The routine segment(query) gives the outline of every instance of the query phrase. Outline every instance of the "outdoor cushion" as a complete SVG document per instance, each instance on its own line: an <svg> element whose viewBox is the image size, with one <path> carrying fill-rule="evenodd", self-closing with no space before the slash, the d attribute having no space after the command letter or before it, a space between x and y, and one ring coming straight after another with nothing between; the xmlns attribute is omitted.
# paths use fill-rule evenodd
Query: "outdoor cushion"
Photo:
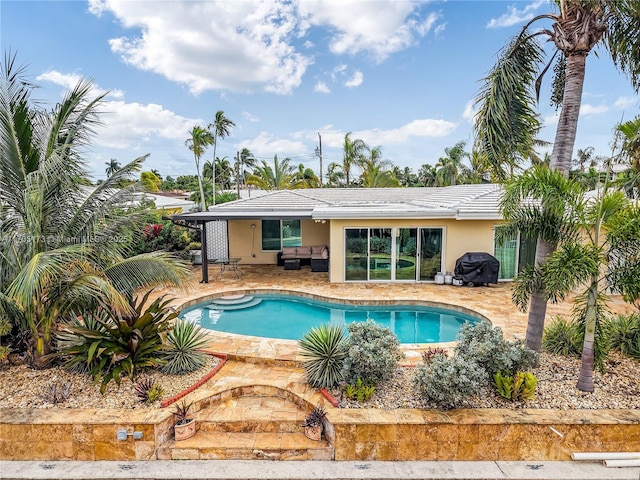
<svg viewBox="0 0 640 480"><path fill-rule="evenodd" d="M282 250L282 259L293 259L297 258L297 248L295 247L283 247Z"/></svg>
<svg viewBox="0 0 640 480"><path fill-rule="evenodd" d="M311 251L312 255L318 254L322 254L323 249L327 248L325 247L320 245L318 246L313 246L311 247Z"/></svg>
<svg viewBox="0 0 640 480"><path fill-rule="evenodd" d="M308 247L297 247L296 250L297 250L296 254L297 258L311 258L311 247L306 246Z"/></svg>
<svg viewBox="0 0 640 480"><path fill-rule="evenodd" d="M311 258L314 259L325 259L329 258L328 252L328 248L325 246L316 246L312 247L312 253Z"/></svg>

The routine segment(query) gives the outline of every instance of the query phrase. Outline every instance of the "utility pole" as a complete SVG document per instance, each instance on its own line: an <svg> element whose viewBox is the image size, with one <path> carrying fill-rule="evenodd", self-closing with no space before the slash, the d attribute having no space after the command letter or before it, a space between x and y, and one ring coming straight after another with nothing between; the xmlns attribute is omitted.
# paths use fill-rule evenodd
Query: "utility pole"
<svg viewBox="0 0 640 480"><path fill-rule="evenodd" d="M237 195L237 199L240 199L240 153L241 152L237 151L236 160L236 177Z"/></svg>
<svg viewBox="0 0 640 480"><path fill-rule="evenodd" d="M323 184L323 175L322 154L322 148L321 135L322 134L318 133L319 141L319 145L320 146L315 149L315 155L319 157L320 167L320 173L319 177L320 181L320 188L322 188Z"/></svg>

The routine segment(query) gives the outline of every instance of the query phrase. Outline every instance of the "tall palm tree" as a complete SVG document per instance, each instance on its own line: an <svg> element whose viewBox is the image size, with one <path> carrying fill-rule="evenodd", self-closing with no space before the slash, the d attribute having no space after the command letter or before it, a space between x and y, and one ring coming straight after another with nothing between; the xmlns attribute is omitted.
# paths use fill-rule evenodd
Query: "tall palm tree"
<svg viewBox="0 0 640 480"><path fill-rule="evenodd" d="M533 168L506 186L502 206L507 224L499 229L500 235L507 233L510 238L519 231L530 235L543 237L558 247L540 268L527 268L517 276L514 298L519 307L526 309L530 296L536 289L536 284L541 281L547 286L546 295L552 302L561 299L569 292L585 288L584 292L578 296L574 312L585 325L581 367L576 388L591 393L594 389L593 379L597 325L604 320L607 298L601 286L602 274L607 276L607 287L624 295L626 300L632 302L640 298L640 289L637 285L638 249L640 245L640 207L630 202L623 193L609 189L606 180L604 186L595 197L588 196L580 185L560 172L541 165Z"/></svg>
<svg viewBox="0 0 640 480"><path fill-rule="evenodd" d="M107 177L109 177L122 168L119 162L115 159L110 159L110 161L109 162L105 162L105 165L107 165L107 167L105 171L107 175Z"/></svg>
<svg viewBox="0 0 640 480"><path fill-rule="evenodd" d="M435 167L439 185L442 186L455 185L459 174L464 171L463 159L469 157L469 154L463 150L467 142L461 141L452 146L445 148L446 157L441 157L438 161Z"/></svg>
<svg viewBox="0 0 640 480"><path fill-rule="evenodd" d="M213 143L213 138L208 129L195 125L189 133L190 137L185 141L185 145L193 152L196 167L200 198L200 209L206 211L207 209L206 200L202 180L202 173L200 167L200 159L207 147Z"/></svg>
<svg viewBox="0 0 640 480"><path fill-rule="evenodd" d="M348 189L350 185L350 179L351 169L354 165L358 165L362 158L367 147L364 141L360 139L351 139L351 131L345 135L343 146L343 159L342 170L345 176L345 185Z"/></svg>
<svg viewBox="0 0 640 480"><path fill-rule="evenodd" d="M214 121L208 127L213 139L213 144L214 148L213 153L214 164L216 157L216 152L218 140L225 138L230 134L230 129L235 126L235 123L224 115L224 111L220 110L216 112ZM213 205L215 205L216 175L216 172L214 168L212 175L213 189Z"/></svg>
<svg viewBox="0 0 640 480"><path fill-rule="evenodd" d="M236 171L236 175L237 195L240 199L240 190L241 186L244 186L246 179L246 168L251 168L255 167L256 161L255 157L252 153L248 148L244 147L240 152L237 160Z"/></svg>
<svg viewBox="0 0 640 480"><path fill-rule="evenodd" d="M534 109L542 76L537 76L538 68L544 64L545 52L538 41L538 37L545 37L566 64L565 68L555 69L559 74L556 79L562 93L560 114L550 161L551 168L557 169L565 175L569 173L580 111L587 55L597 46L602 46L616 66L628 76L635 91L640 89L640 38L637 34L637 26L640 22L640 3L634 0L561 0L556 3L558 11L537 16L525 25L519 35L507 44L489 75L484 79L485 83L477 98L479 107L475 123L476 145L491 164L497 178L505 178L504 161L512 165L531 156L541 124ZM543 284L531 297L526 343L529 348L539 351L546 312L546 295ZM537 243L535 262L539 269L553 249L553 245L540 239ZM529 27L540 20L552 21L551 28L541 28L530 34ZM541 75L548 71L548 64Z"/></svg>
<svg viewBox="0 0 640 480"><path fill-rule="evenodd" d="M376 165L368 162L364 167L361 176L361 185L365 188L384 188L399 187L400 183L391 170L384 170L381 165Z"/></svg>
<svg viewBox="0 0 640 480"><path fill-rule="evenodd" d="M86 310L106 306L121 312L129 312L127 297L139 288L157 285L177 285L188 277L188 267L165 253L146 254L127 258L130 243L127 239L140 219L139 214L124 213L139 185L118 189L117 184L140 170L146 155L124 166L90 193L76 181L87 173L87 167L81 153L90 142L104 95L91 98L92 84L82 79L50 113L30 104L29 97L34 86L23 78L23 69L15 69L13 58L5 60L0 81L0 222L0 235L5 241L0 243L0 316L5 316L30 335L29 349L35 364L51 349L51 335L58 323L82 315Z"/></svg>
<svg viewBox="0 0 640 480"><path fill-rule="evenodd" d="M263 190L285 190L290 189L305 188L304 181L296 180L296 168L290 165L290 159L286 158L281 161L278 160L277 155L274 155L273 168L263 159L262 165L255 167L253 173L247 177L247 184L255 186Z"/></svg>

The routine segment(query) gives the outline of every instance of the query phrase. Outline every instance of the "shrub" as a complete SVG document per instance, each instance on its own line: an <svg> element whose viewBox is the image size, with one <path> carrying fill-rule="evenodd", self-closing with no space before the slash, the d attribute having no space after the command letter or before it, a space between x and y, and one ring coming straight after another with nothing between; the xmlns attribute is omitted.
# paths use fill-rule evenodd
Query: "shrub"
<svg viewBox="0 0 640 480"><path fill-rule="evenodd" d="M557 316L556 320L545 328L543 337L542 346L543 350L549 353L566 356L575 357L580 357L582 354L585 331L585 324L584 319L580 318L568 320ZM609 329L604 322L598 322L596 326L596 331L594 349L594 363L596 367L600 372L604 372L604 361L608 355L610 342L608 331Z"/></svg>
<svg viewBox="0 0 640 480"><path fill-rule="evenodd" d="M511 375L518 371L525 371L531 368L536 360L536 353L525 347L521 341L506 341L500 328L491 326L489 322L482 322L474 325L466 323L462 326L457 337L458 342L454 353L464 361L476 363L485 374L485 382L488 386L495 372L504 372Z"/></svg>
<svg viewBox="0 0 640 480"><path fill-rule="evenodd" d="M494 380L493 384L497 391L502 397L513 401L522 400L533 400L538 381L533 373L529 372L518 372L512 376L506 375L502 375L500 371L494 374Z"/></svg>
<svg viewBox="0 0 640 480"><path fill-rule="evenodd" d="M391 377L395 370L398 361L405 357L400 348L400 343L397 337L390 329L381 326L369 320L365 322L354 322L349 325L348 351L344 362L343 373L344 378L347 383L356 383L359 378L366 383L376 385L380 382Z"/></svg>
<svg viewBox="0 0 640 480"><path fill-rule="evenodd" d="M357 379L356 384L348 384L343 387L344 392L346 397L351 400L355 398L357 401L362 402L367 400L371 398L375 392L375 386L370 384L365 384L361 379Z"/></svg>
<svg viewBox="0 0 640 480"><path fill-rule="evenodd" d="M65 334L63 345L56 354L65 359L64 364L66 368L74 369L83 363L89 366L89 372L96 381L102 379L101 391L103 394L109 382L113 379L119 386L122 376L128 376L133 380L140 370L147 367L158 367L165 363L163 356L164 348L161 335L168 329L168 323L178 315L168 307L169 300L165 301L160 296L143 311L143 307L147 302L151 290L140 299L131 300L131 314L121 314L102 308L91 314L92 318L85 320L85 325L69 324L64 327Z"/></svg>
<svg viewBox="0 0 640 480"><path fill-rule="evenodd" d="M150 404L160 399L165 393L163 388L156 382L149 378L144 378L135 383L135 390L136 394L140 401Z"/></svg>
<svg viewBox="0 0 640 480"><path fill-rule="evenodd" d="M440 355L435 355L431 362L419 367L415 380L416 387L422 398L440 408L445 409L451 409L461 406L466 398L479 392L485 380L483 371L475 362L456 356L450 358Z"/></svg>
<svg viewBox="0 0 640 480"><path fill-rule="evenodd" d="M429 348L422 353L422 359L425 364L431 363L436 355L440 355L448 358L448 352L446 349L439 347L427 347Z"/></svg>
<svg viewBox="0 0 640 480"><path fill-rule="evenodd" d="M206 353L200 350L208 344L208 335L206 330L194 323L181 320L175 322L174 327L167 335L167 344L169 348L165 353L165 359L166 363L162 368L163 372L170 374L175 374L182 375L197 370L205 365L208 357Z"/></svg>
<svg viewBox="0 0 640 480"><path fill-rule="evenodd" d="M306 333L298 343L302 351L301 355L305 358L304 367L308 383L314 387L325 388L333 387L343 380L342 370L347 350L346 332L342 326L335 324L322 324Z"/></svg>
<svg viewBox="0 0 640 480"><path fill-rule="evenodd" d="M628 315L619 315L608 320L603 327L609 342L610 348L624 354L640 360L640 314L633 313Z"/></svg>
<svg viewBox="0 0 640 480"><path fill-rule="evenodd" d="M545 352L565 356L573 356L580 357L582 350L582 341L578 322L566 319L558 316L552 323L545 327L542 343L542 347Z"/></svg>

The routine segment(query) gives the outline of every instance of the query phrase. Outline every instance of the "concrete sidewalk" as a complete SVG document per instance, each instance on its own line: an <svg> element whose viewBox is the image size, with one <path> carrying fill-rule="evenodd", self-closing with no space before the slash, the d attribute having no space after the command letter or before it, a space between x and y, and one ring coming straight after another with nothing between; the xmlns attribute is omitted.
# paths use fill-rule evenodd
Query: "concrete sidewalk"
<svg viewBox="0 0 640 480"><path fill-rule="evenodd" d="M394 480L407 479L411 480L492 479L531 480L601 480L609 479L640 480L640 468L608 468L597 462L539 462L535 461L523 462L500 461L496 462L429 462L387 462L365 461L358 462L302 461L197 461L184 460L180 461L149 461L131 462L109 461L0 461L0 479L5 480L104 480L120 479L167 480L179 479L190 480L210 479L215 480L328 480L383 479Z"/></svg>

